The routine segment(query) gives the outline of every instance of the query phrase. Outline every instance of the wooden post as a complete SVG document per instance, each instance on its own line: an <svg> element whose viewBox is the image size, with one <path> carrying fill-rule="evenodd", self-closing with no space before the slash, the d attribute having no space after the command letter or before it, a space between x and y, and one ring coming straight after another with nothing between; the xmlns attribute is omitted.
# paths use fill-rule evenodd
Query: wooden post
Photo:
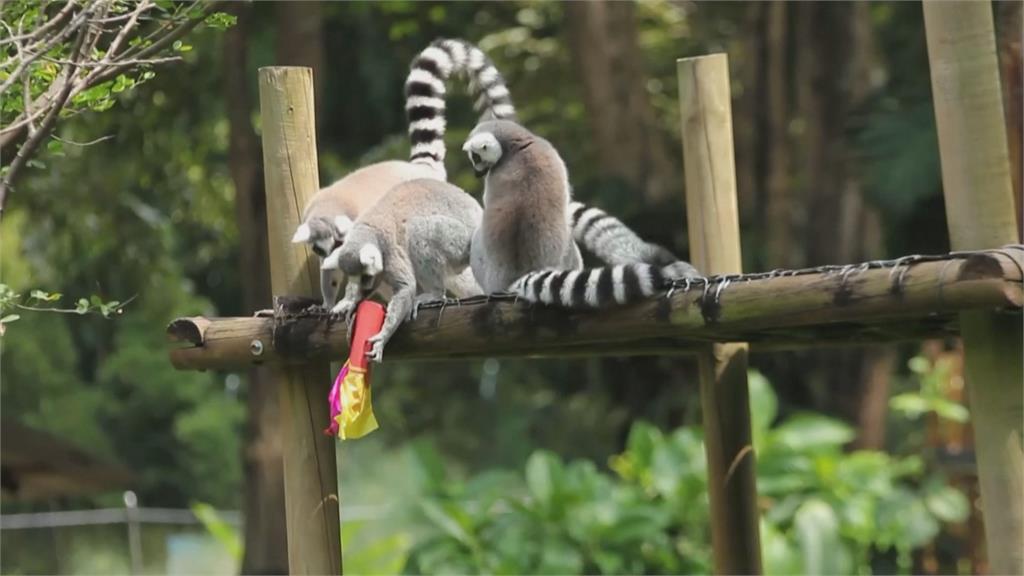
<svg viewBox="0 0 1024 576"><path fill-rule="evenodd" d="M280 390L281 429L283 450L289 569L291 574L339 574L342 570L339 510L334 439L321 432L328 426L329 413L326 401L331 382L328 362L320 360L293 367L277 366L273 371ZM312 70L300 67L268 67L259 70L259 82L272 292L277 295L313 296L319 293L319 269L304 245L291 244L290 239L300 220L302 209L319 186L315 128ZM273 343L260 342L265 350Z"/></svg>
<svg viewBox="0 0 1024 576"><path fill-rule="evenodd" d="M952 248L958 250L994 248L1018 242L997 58L991 2L925 2L923 6L939 142L947 218ZM992 312L962 312L961 329L965 350L965 366L970 398L989 562L993 574L1023 574L1024 568L1024 441L1022 385L1024 374L1021 363L1022 331L1020 318Z"/></svg>
<svg viewBox="0 0 1024 576"><path fill-rule="evenodd" d="M725 53L677 60L689 236L692 263L705 275L741 273L741 262L728 64ZM705 441L708 465L712 531L716 574L760 574L762 570L756 497L755 460L752 443L747 370L747 343L712 344L698 356Z"/></svg>

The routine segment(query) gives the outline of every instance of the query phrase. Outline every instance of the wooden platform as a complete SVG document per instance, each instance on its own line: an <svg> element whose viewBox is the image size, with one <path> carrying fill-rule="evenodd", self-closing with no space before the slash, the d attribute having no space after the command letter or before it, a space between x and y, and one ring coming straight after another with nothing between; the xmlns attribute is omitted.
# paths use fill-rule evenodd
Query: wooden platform
<svg viewBox="0 0 1024 576"><path fill-rule="evenodd" d="M602 311L571 311L517 301L510 294L425 304L416 320L404 324L387 347L385 361L519 356L540 357L592 355L603 349L621 355L653 355L686 353L707 342L745 341L760 350L900 341L958 334L957 312L974 309L999 309L1018 314L1024 304L1024 246L1014 245L998 250L911 257L852 265L709 278L691 282L677 281L665 294L636 305ZM262 363L305 362L316 359L341 359L347 355L346 324L332 320L309 301L281 298L274 318L179 318L167 327L170 341L187 345L170 350L171 361L178 369L227 369Z"/></svg>

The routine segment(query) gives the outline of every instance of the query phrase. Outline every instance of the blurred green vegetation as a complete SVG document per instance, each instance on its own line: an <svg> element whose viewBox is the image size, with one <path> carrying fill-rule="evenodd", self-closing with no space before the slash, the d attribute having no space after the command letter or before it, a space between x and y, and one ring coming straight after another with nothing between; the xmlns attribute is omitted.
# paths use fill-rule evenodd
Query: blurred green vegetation
<svg viewBox="0 0 1024 576"><path fill-rule="evenodd" d="M241 507L243 427L247 382L237 373L177 372L168 363L163 330L171 318L188 315L241 315L240 246L228 157L230 101L225 98L222 31L206 29L189 36L183 64L164 67L146 80L103 95L102 107L61 121L57 133L68 142L113 137L90 146L48 146L11 196L2 224L0 279L16 293L59 292L72 302L87 294L131 304L113 318L22 311L3 337L0 416L49 430L136 470L141 505L180 507L199 500L221 510ZM496 361L385 365L375 374L380 431L364 444L341 446L342 506L390 502L395 493L419 495L406 532L375 529L373 520L345 524L346 554L348 570L374 572L708 572L710 557L696 371L685 358ZM576 197L618 214L645 236L686 254L681 170L676 198L648 202L636 188L603 170L575 54L568 46L566 4L551 1L328 3L321 6L324 64L319 71L318 140L323 184L366 162L407 155L401 89L410 59L437 36L457 36L480 42L506 77L523 122L558 145L569 167ZM966 501L925 469L911 445L901 455L842 449L854 436L849 407L837 404L860 393L834 394L841 373L817 379L805 353L752 357L778 385L778 395L755 377L755 417L766 568L772 573L910 570L909 553L934 538L941 522L962 519ZM918 3L888 2L869 4L873 83L834 128L844 156L860 163L851 176L880 223L880 257L947 249L921 11ZM765 216L769 143L756 136L765 131L763 19L763 4L648 1L636 5L635 32L657 139L679 160L675 58L718 51L731 55L737 134L739 167L752 166L748 188L741 191L745 261L750 270L773 264L766 241L783 225ZM844 75L809 78L798 63L811 51L793 31L785 49L792 110L786 120L796 261L806 260L813 244L832 245L808 232L816 197L803 138L809 127L796 86L827 84L842 93L851 86ZM255 2L247 48L249 93L255 102L256 68L275 62L276 5ZM481 189L455 147L474 124L468 98L451 99L448 168L451 180L474 194ZM959 414L900 364L895 408ZM117 502L108 495L64 501L67 507ZM5 511L37 509L43 504L5 504ZM793 27L804 4L787 4ZM395 564L393 550L409 553L405 567ZM392 469L378 461L399 458Z"/></svg>
<svg viewBox="0 0 1024 576"><path fill-rule="evenodd" d="M531 454L521 476L488 471L460 482L447 473L436 455L421 449L419 460L426 498L418 503L421 521L432 527L411 549L406 570L415 573L579 574L698 574L711 572L709 513L701 427L683 427L667 434L645 422L633 424L624 452L609 459L610 475L587 460L566 461L547 450ZM775 423L778 399L766 379L755 371L750 377L759 496L763 512L762 540L766 574L864 574L873 571L911 573L911 552L934 539L942 522L961 522L968 516L967 498L936 475L925 473L922 460L917 456L898 457L870 450L844 451L843 446L854 438L854 430L838 420L814 414L795 415ZM894 565L872 565L874 552L894 552Z"/></svg>

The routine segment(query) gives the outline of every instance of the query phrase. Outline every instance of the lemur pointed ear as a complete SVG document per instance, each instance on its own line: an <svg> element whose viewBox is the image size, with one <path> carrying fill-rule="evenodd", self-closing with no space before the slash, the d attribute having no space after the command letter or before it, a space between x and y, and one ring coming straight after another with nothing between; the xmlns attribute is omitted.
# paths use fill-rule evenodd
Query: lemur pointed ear
<svg viewBox="0 0 1024 576"><path fill-rule="evenodd" d="M309 242L312 236L312 231L308 223L302 223L297 229L292 238L292 243L302 243Z"/></svg>
<svg viewBox="0 0 1024 576"><path fill-rule="evenodd" d="M334 225L336 229L339 234L344 235L352 228L353 222L348 216L343 215L339 215L334 218Z"/></svg>
<svg viewBox="0 0 1024 576"><path fill-rule="evenodd" d="M383 270L383 257L378 247L373 244L366 244L360 249L359 256L360 262L364 267L365 271L368 275L375 276Z"/></svg>

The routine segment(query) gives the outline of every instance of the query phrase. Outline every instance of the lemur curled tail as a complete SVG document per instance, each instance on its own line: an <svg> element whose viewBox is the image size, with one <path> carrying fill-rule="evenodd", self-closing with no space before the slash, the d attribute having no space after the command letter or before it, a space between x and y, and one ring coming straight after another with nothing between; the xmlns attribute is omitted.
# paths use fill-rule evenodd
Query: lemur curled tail
<svg viewBox="0 0 1024 576"><path fill-rule="evenodd" d="M474 107L485 118L515 119L515 110L505 81L486 54L473 44L457 39L440 39L434 41L413 60L410 73L405 84L406 108L409 135L411 144L410 162L426 165L445 175L444 162L446 151L444 136L446 125L445 110L446 80L454 74L464 73L468 75L471 92L478 97Z"/></svg>
<svg viewBox="0 0 1024 576"><path fill-rule="evenodd" d="M443 181L447 178L444 166L445 148L444 139L446 82L454 75L467 77L471 93L479 96L475 107L486 117L514 117L515 111L503 79L491 62L479 48L463 40L439 39L426 48L412 61L405 85L406 105L411 145L409 161L390 160L363 167L316 193L305 208L302 221L291 240L296 243L308 243L321 260L341 246L354 221L396 185L416 179L427 178ZM329 308L336 302L339 287L345 284L344 274L335 268L321 271L321 289L324 305Z"/></svg>

